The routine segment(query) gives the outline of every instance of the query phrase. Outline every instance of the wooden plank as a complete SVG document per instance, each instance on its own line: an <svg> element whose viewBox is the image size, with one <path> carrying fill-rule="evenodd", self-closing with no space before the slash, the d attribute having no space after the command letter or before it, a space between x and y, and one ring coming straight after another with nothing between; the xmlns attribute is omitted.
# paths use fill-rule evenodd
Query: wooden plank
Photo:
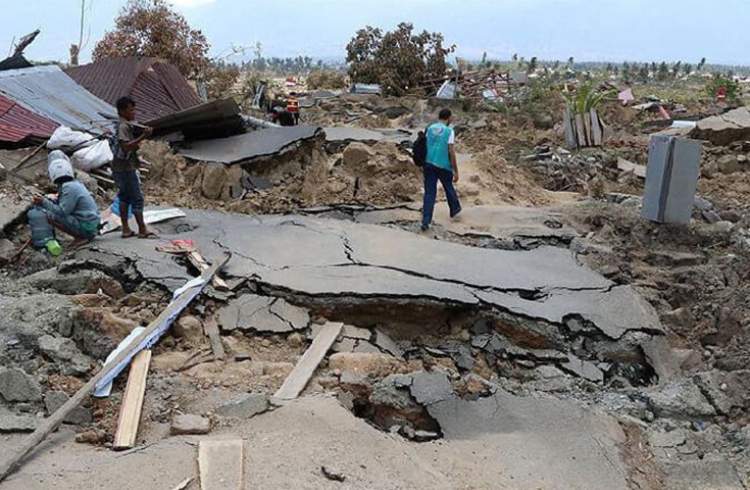
<svg viewBox="0 0 750 490"><path fill-rule="evenodd" d="M594 146L601 146L603 143L603 132L601 122L596 111L597 110L592 109L590 113L591 120L591 124L592 140Z"/></svg>
<svg viewBox="0 0 750 490"><path fill-rule="evenodd" d="M151 359L151 350L145 350L135 355L131 363L128 379L121 406L117 429L114 440L113 449L117 450L130 449L135 445L145 393L146 381Z"/></svg>
<svg viewBox="0 0 750 490"><path fill-rule="evenodd" d="M198 460L201 490L244 490L244 442L240 438L232 440L203 440L199 442Z"/></svg>
<svg viewBox="0 0 750 490"><path fill-rule="evenodd" d="M125 349L95 375L64 404L49 417L41 421L37 429L24 440L20 444L19 448L11 457L0 464L0 482L12 472L33 449L61 424L66 417L93 391L97 383L121 363L133 355L142 343L161 327L162 323L183 310L186 306L180 299L191 292L187 291L174 299L172 303L135 339L129 347ZM205 281L209 281L221 267L225 265L232 255L228 254L222 259L216 261L212 267L201 275Z"/></svg>
<svg viewBox="0 0 750 490"><path fill-rule="evenodd" d="M311 345L303 355L277 392L274 397L279 400L291 400L296 398L303 390L330 348L338 336L343 326L343 323L329 323L325 325L314 339Z"/></svg>
<svg viewBox="0 0 750 490"><path fill-rule="evenodd" d="M563 120L564 134L567 147L571 149L574 149L578 147L578 143L572 121L572 116L570 110L566 107L564 111Z"/></svg>
<svg viewBox="0 0 750 490"><path fill-rule="evenodd" d="M205 270L210 266L207 262L199 252L195 250L188 252L188 258L193 265L201 271ZM219 277L215 276L212 280L212 284L216 289L226 291L230 289L226 282Z"/></svg>
<svg viewBox="0 0 750 490"><path fill-rule="evenodd" d="M215 317L209 317L204 323L204 331L208 338L214 355L214 358L218 360L223 360L226 356L218 325Z"/></svg>
<svg viewBox="0 0 750 490"><path fill-rule="evenodd" d="M578 147L581 148L588 146L588 142L586 140L586 129L583 125L583 119L580 114L575 114L576 128L576 133L578 137Z"/></svg>

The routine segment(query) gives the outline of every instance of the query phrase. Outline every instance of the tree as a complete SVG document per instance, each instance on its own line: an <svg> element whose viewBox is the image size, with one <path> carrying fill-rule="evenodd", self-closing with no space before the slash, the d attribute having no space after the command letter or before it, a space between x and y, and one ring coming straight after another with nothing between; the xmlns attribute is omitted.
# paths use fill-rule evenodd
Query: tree
<svg viewBox="0 0 750 490"><path fill-rule="evenodd" d="M358 31L347 46L347 62L349 66L349 75L355 83L379 83L387 94L400 96L415 88L425 80L431 80L443 78L447 72L446 56L455 50L455 46L445 47L443 35L424 31L415 35L413 25L409 23L400 23L394 31L384 33L379 29L368 26Z"/></svg>
<svg viewBox="0 0 750 490"><path fill-rule="evenodd" d="M570 58L569 56L568 63L567 61L568 66L572 68L574 66L575 60L573 56L571 56Z"/></svg>
<svg viewBox="0 0 750 490"><path fill-rule="evenodd" d="M529 62L527 70L528 73L534 73L538 66L538 61L536 56L533 56Z"/></svg>
<svg viewBox="0 0 750 490"><path fill-rule="evenodd" d="M638 72L637 76L637 80L643 83L647 83L649 80L649 67L647 63L643 64Z"/></svg>
<svg viewBox="0 0 750 490"><path fill-rule="evenodd" d="M481 61L481 66L483 67L487 66L487 52L483 52L483 53Z"/></svg>
<svg viewBox="0 0 750 490"><path fill-rule="evenodd" d="M629 63L625 62L623 65L622 72L622 78L625 83L630 82L631 76L631 68Z"/></svg>
<svg viewBox="0 0 750 490"><path fill-rule="evenodd" d="M209 44L200 30L192 29L182 15L174 11L166 0L129 0L115 21L115 29L106 33L94 48L93 57L95 61L105 58L130 56L163 58L177 66L181 72L190 78L198 78L208 68L209 60L207 56Z"/></svg>
<svg viewBox="0 0 750 490"><path fill-rule="evenodd" d="M678 75L679 77L680 70L681 72L682 62L681 61L678 61L673 65L672 70L672 74L675 79Z"/></svg>
<svg viewBox="0 0 750 490"><path fill-rule="evenodd" d="M704 56L700 61L698 65L697 64L697 69L698 71L702 71L705 66L706 62L706 58Z"/></svg>
<svg viewBox="0 0 750 490"><path fill-rule="evenodd" d="M667 80L669 77L669 70L668 66L666 62L662 62L659 66L657 73L657 80L662 81Z"/></svg>
<svg viewBox="0 0 750 490"><path fill-rule="evenodd" d="M693 67L690 63L685 63L683 66L683 70L684 74L689 76L692 73Z"/></svg>

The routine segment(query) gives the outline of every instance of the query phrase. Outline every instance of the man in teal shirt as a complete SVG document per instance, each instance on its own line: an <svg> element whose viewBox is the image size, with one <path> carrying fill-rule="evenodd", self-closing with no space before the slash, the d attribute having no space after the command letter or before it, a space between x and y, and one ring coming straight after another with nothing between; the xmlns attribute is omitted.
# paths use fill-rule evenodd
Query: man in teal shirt
<svg viewBox="0 0 750 490"><path fill-rule="evenodd" d="M426 162L424 166L424 191L422 231L428 230L432 220L437 191L437 182L440 181L444 189L449 206L451 219L461 213L461 206L453 184L459 181L457 162L454 148L455 138L455 131L450 127L452 116L450 109L442 109L439 114L439 121L431 125L426 129L427 151Z"/></svg>

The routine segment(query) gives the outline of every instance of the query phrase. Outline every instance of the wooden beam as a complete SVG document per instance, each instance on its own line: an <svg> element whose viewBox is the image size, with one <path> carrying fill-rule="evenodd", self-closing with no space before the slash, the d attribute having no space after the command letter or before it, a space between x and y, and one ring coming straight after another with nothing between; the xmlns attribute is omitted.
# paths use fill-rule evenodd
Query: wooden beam
<svg viewBox="0 0 750 490"><path fill-rule="evenodd" d="M244 442L240 438L232 440L201 440L199 444L198 459L201 490L244 490Z"/></svg>
<svg viewBox="0 0 750 490"><path fill-rule="evenodd" d="M75 394L64 404L49 417L42 421L36 430L21 442L19 449L9 458L0 465L0 482L12 472L33 449L61 424L66 417L93 391L98 382L135 353L142 343L161 327L163 323L174 317L187 306L184 299L192 292L188 290L177 296L170 304L133 342L95 375ZM200 276L207 282L216 274L219 269L225 265L232 255L228 254L221 260L217 260L211 268Z"/></svg>
<svg viewBox="0 0 750 490"><path fill-rule="evenodd" d="M118 450L131 449L135 444L141 415L145 392L147 376L151 358L151 350L145 350L135 355L132 361L125 391L123 396L117 428L112 449Z"/></svg>
<svg viewBox="0 0 750 490"><path fill-rule="evenodd" d="M218 360L223 360L226 356L218 325L215 317L209 317L204 323L204 331L208 338L214 355L214 358Z"/></svg>
<svg viewBox="0 0 750 490"><path fill-rule="evenodd" d="M187 252L188 260L197 268L201 271L206 270L210 266L200 253L196 249L191 251ZM228 291L230 289L226 282L219 277L215 276L212 280L212 284L216 289L224 291Z"/></svg>
<svg viewBox="0 0 750 490"><path fill-rule="evenodd" d="M325 325L314 339L311 345L306 351L296 365L274 396L277 400L291 400L296 398L303 390L330 348L337 338L343 326L343 323L329 323Z"/></svg>

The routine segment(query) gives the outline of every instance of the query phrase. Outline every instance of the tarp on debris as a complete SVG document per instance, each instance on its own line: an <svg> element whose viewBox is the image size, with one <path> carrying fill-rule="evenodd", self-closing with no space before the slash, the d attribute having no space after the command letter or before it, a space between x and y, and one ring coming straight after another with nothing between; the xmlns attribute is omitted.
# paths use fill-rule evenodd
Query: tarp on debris
<svg viewBox="0 0 750 490"><path fill-rule="evenodd" d="M25 108L12 100L0 95L0 142L15 144L31 140L43 140L49 137L58 126L58 124Z"/></svg>
<svg viewBox="0 0 750 490"><path fill-rule="evenodd" d="M125 58L109 58L85 65L70 68L65 71L73 79L99 98L114 105L121 96L128 95L135 100L138 119L143 121L156 119L198 105L203 102L192 87L175 66L157 58L123 57Z"/></svg>
<svg viewBox="0 0 750 490"><path fill-rule="evenodd" d="M156 119L147 121L146 124L154 129L156 135L164 135L178 132L182 133L185 139L206 139L224 137L234 135L243 131L244 125L238 104L232 99L223 99L209 102L172 114Z"/></svg>
<svg viewBox="0 0 750 490"><path fill-rule="evenodd" d="M110 125L101 114L105 114L115 118L116 109L84 89L58 67L53 65L15 70L0 71L0 94L57 123L75 129L100 134L109 129Z"/></svg>
<svg viewBox="0 0 750 490"><path fill-rule="evenodd" d="M231 137L194 142L185 148L179 149L178 153L185 157L193 160L231 164L280 153L295 143L314 138L320 133L321 128L313 126L294 126L290 127L262 129Z"/></svg>
<svg viewBox="0 0 750 490"><path fill-rule="evenodd" d="M11 70L16 69L29 68L33 66L22 54L16 54L0 61L0 71Z"/></svg>

